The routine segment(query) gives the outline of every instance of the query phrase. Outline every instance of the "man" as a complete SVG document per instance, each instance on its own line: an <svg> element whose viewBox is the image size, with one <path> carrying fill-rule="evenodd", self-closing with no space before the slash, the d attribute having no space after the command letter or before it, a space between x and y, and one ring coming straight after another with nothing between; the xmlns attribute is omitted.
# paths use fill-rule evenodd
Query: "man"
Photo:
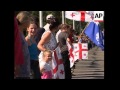
<svg viewBox="0 0 120 90"><path fill-rule="evenodd" d="M47 23L46 24L43 28L45 29L45 31L49 30L50 23L51 25L53 22L57 22L55 21L55 17L51 14L48 14L50 15L47 15L46 20Z"/></svg>

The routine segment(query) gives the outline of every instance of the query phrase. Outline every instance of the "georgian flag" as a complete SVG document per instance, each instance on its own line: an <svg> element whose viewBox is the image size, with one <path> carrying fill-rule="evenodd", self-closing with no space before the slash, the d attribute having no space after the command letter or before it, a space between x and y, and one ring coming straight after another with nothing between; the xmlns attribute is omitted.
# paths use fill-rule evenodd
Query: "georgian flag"
<svg viewBox="0 0 120 90"><path fill-rule="evenodd" d="M65 75L63 62L62 59L61 52L59 47L58 47L54 50L53 55L52 65L53 71L53 76L54 74L53 78L56 79L65 79Z"/></svg>
<svg viewBox="0 0 120 90"><path fill-rule="evenodd" d="M73 50L71 46L68 42L66 42L68 47L69 55L70 64L70 68L74 65L75 59L74 58L74 54Z"/></svg>
<svg viewBox="0 0 120 90"><path fill-rule="evenodd" d="M88 59L88 44L86 43L73 43L73 47L75 49L73 49L75 62L77 59L83 60L81 59Z"/></svg>
<svg viewBox="0 0 120 90"><path fill-rule="evenodd" d="M67 44L69 52L70 68L71 67L75 64L74 63L77 59L81 60L84 59L88 59L88 44L86 43L73 43L73 49L67 41Z"/></svg>
<svg viewBox="0 0 120 90"><path fill-rule="evenodd" d="M86 11L65 11L65 16L68 20L69 19L77 21L81 21L88 22L92 21L93 17L93 15L92 17L90 13L89 15Z"/></svg>

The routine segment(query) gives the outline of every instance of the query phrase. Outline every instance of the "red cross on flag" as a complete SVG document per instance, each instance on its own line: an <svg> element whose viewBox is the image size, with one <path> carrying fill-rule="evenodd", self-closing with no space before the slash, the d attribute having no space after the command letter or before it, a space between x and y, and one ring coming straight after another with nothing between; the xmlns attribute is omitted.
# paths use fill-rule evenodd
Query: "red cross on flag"
<svg viewBox="0 0 120 90"><path fill-rule="evenodd" d="M80 51L82 55L83 56L79 58L86 59L88 59L88 44L86 43L82 43L78 45L80 45L80 48L82 44L82 49L81 47Z"/></svg>
<svg viewBox="0 0 120 90"><path fill-rule="evenodd" d="M81 60L84 59L88 59L88 44L86 43L73 43L73 50L71 47L69 43L67 41L67 44L69 52L70 68L71 67L75 64L74 63L77 59Z"/></svg>
<svg viewBox="0 0 120 90"><path fill-rule="evenodd" d="M68 42L66 42L68 47L69 55L70 64L70 68L74 65L75 59L74 58L74 54L73 50L71 46Z"/></svg>
<svg viewBox="0 0 120 90"><path fill-rule="evenodd" d="M60 49L58 46L54 51L53 54L52 66L53 70L53 78L56 79L65 79L65 76L64 67L61 54Z"/></svg>
<svg viewBox="0 0 120 90"><path fill-rule="evenodd" d="M88 44L86 43L73 43L73 52L72 52L74 56L74 61L76 61L78 59L82 60L83 59L88 59Z"/></svg>
<svg viewBox="0 0 120 90"><path fill-rule="evenodd" d="M89 14L85 11L65 11L65 17L72 20L79 21L89 22L92 21L93 18L92 18L90 14Z"/></svg>

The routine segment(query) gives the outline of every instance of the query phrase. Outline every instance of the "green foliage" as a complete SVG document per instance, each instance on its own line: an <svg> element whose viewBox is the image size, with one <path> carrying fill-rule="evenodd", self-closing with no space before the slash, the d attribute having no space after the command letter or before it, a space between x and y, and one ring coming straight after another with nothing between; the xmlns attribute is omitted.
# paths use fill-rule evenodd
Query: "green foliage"
<svg viewBox="0 0 120 90"><path fill-rule="evenodd" d="M100 22L101 31L102 29L103 31L104 26L104 22Z"/></svg>
<svg viewBox="0 0 120 90"><path fill-rule="evenodd" d="M62 11L43 11L43 27L46 23L46 17L48 14L52 14L57 18L59 19L60 23L62 23ZM75 21L75 30L79 33L81 33L83 29L84 29L87 24L87 22L83 22ZM39 19L39 11L27 11L31 13L31 15L34 15L38 17ZM72 25L73 25L73 21L69 19L65 18L65 23ZM104 22L100 22L101 29L105 28L104 27ZM21 11L15 11L15 14L19 13Z"/></svg>

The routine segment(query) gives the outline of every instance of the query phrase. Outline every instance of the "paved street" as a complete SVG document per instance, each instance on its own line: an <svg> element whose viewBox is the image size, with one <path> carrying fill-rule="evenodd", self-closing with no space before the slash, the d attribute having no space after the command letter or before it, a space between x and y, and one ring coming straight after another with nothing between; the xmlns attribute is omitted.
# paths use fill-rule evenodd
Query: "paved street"
<svg viewBox="0 0 120 90"><path fill-rule="evenodd" d="M104 79L104 51L101 51L101 49L97 47L92 48L90 51L89 49L88 56L88 60L78 60L80 61L76 63L75 66L76 66L73 73L72 79Z"/></svg>

